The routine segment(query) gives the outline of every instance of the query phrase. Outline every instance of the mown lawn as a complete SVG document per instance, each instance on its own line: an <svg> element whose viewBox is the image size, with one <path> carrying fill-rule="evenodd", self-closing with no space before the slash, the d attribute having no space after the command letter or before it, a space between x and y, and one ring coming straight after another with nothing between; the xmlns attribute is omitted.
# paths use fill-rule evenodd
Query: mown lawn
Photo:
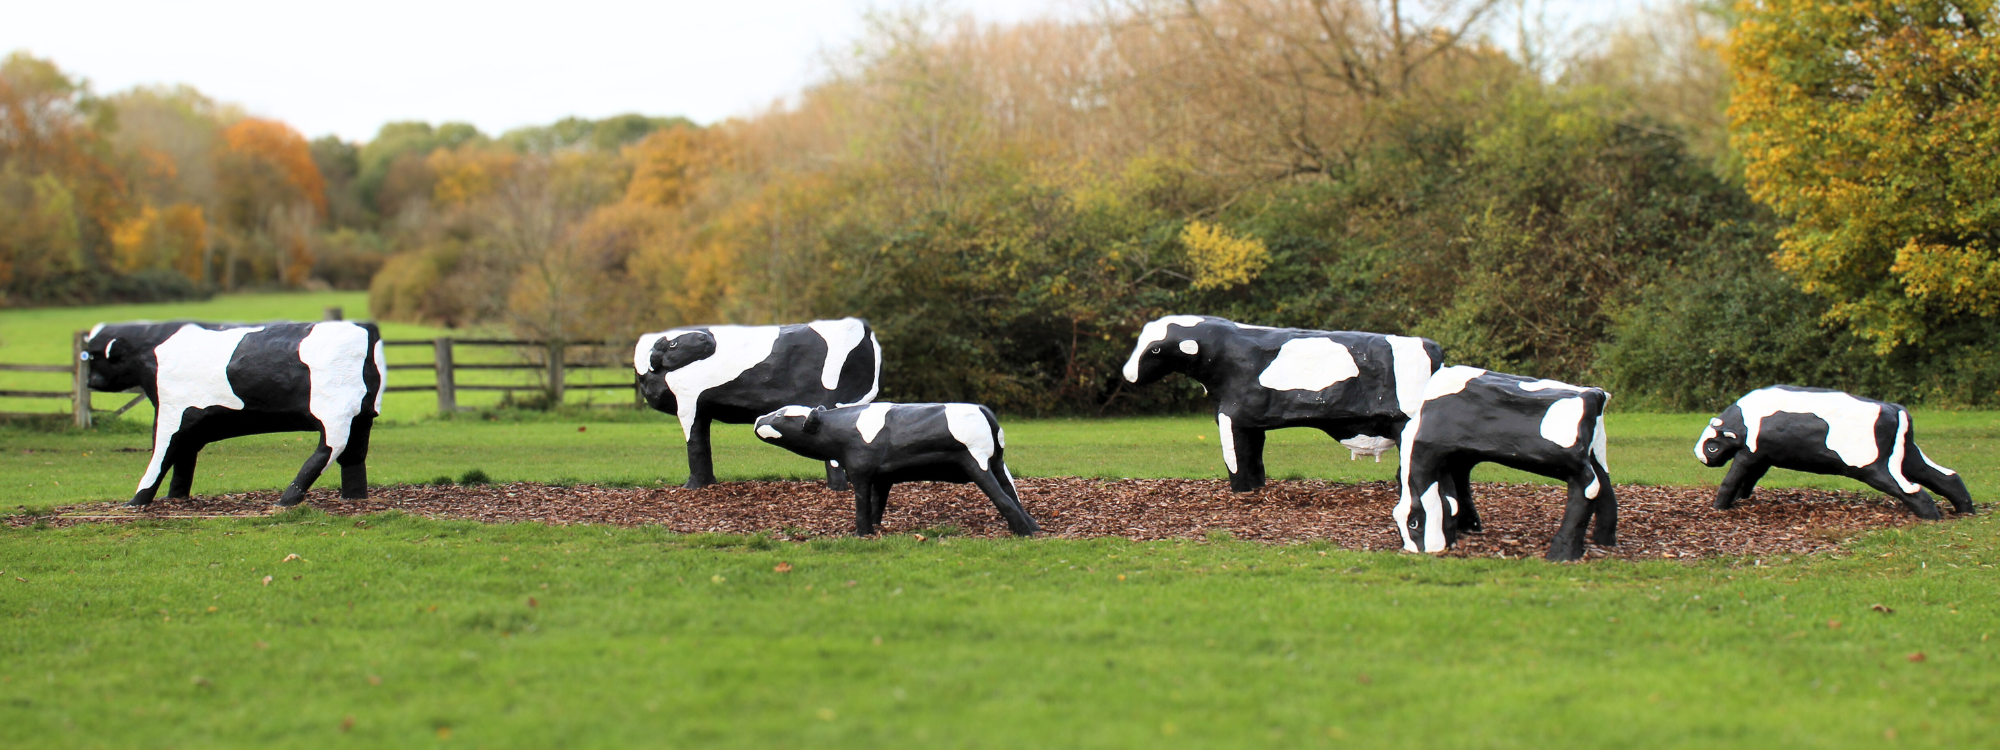
<svg viewBox="0 0 2000 750"><path fill-rule="evenodd" d="M1840 557L1557 565L1531 560L1465 560L1227 541L821 539L803 543L601 527L494 526L403 517L335 518L307 508L275 517L0 531L0 747L1237 747L1989 747L2000 733L1995 523L1990 516L1862 536ZM479 469L496 479L678 484L686 475L679 428L670 417L609 409L431 419L417 399L379 426L370 468L376 483L418 482ZM1024 475L1221 477L1212 423L1197 417L1087 421L1006 419L1010 463ZM13 511L128 497L147 456L149 415L85 433L0 426L0 507ZM1618 481L1713 486L1722 472L1696 466L1688 450L1707 415L1612 415L1610 465ZM2000 413L1918 413L1919 438L1933 458L1962 472L1977 499L1991 501L2000 472ZM228 440L204 451L198 494L280 487L311 449L302 433ZM1294 429L1272 436L1271 475L1370 480L1392 478L1395 459L1353 461L1326 437ZM722 478L815 477L818 466L763 445L735 425L716 431ZM1858 488L1848 481L1774 472L1766 483ZM7 349L23 329L12 312L0 315ZM1524 477L1483 469L1479 481Z"/></svg>

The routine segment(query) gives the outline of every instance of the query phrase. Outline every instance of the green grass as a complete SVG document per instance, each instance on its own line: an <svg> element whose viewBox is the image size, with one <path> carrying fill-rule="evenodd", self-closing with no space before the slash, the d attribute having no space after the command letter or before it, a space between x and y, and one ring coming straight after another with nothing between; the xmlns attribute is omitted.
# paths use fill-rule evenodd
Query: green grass
<svg viewBox="0 0 2000 750"><path fill-rule="evenodd" d="M676 535L659 530L438 522L392 514L351 520L304 509L273 517L0 531L0 747L1404 747L1990 747L1999 728L1993 516L1865 535L1842 557L1557 565L1531 560L1469 560L1224 541L820 539L797 545L754 536ZM369 463L376 483L418 482L477 469L498 480L678 483L686 476L679 426L667 416L605 409L431 419L427 393L392 403ZM1021 475L1220 477L1213 423L1199 417L1088 421L1007 419L1010 464ZM0 508L125 499L147 458L149 414L88 432L0 427ZM1614 414L1609 420L1611 470L1619 482L1712 486L1721 477L1688 454L1706 415ZM197 493L279 488L297 471L312 438L298 433L226 440L204 451ZM2000 472L2000 413L1918 413L1919 438L1933 458L1962 472L1977 499L1992 500ZM1270 474L1358 481L1392 478L1395 454L1358 462L1317 432L1275 432L1268 446ZM0 313L0 361L59 361L84 310ZM739 425L716 431L721 477L818 477L819 466L758 443ZM151 317L314 318L327 303L362 309L352 294L224 298L214 315L177 308ZM1774 471L1764 484L1858 488L1852 481ZM40 359L24 353L44 334L58 342ZM1528 478L1488 467L1477 481ZM131 306L97 319L148 317Z"/></svg>

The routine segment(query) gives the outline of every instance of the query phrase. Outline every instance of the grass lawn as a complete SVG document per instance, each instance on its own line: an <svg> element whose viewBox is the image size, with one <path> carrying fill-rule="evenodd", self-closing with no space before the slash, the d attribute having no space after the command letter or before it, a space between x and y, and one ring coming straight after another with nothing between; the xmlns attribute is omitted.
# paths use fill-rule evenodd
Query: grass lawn
<svg viewBox="0 0 2000 750"><path fill-rule="evenodd" d="M823 539L800 544L639 528L496 526L387 515L355 520L304 509L271 518L158 522L121 526L0 529L0 747L1136 747L1980 747L2000 736L1996 525L1991 516L1865 536L1843 557L1554 565L1532 560L1451 559L1225 541ZM416 482L478 468L499 480L677 483L686 475L680 433L672 418L624 410L431 420L424 393L379 427L370 471L378 483ZM1010 463L1020 475L1222 476L1212 422L1185 417L1089 421L1007 419ZM83 433L0 426L0 508L125 499L146 460L148 416ZM1722 472L1698 467L1688 451L1706 415L1615 414L1609 419L1611 472L1620 482L1713 485ZM2000 413L1918 413L1919 441L1988 502L2000 491ZM307 434L227 440L204 451L197 493L282 487L310 451ZM1390 479L1394 460L1353 462L1326 437L1294 429L1272 435L1270 474L1359 480ZM756 443L745 428L717 429L721 477L817 476L818 466ZM52 310L0 313L0 361L35 361L12 352L32 315L59 331L72 324ZM330 295L297 295L298 311L216 318L314 317ZM1859 487L1853 482L1774 471L1765 484ZM1524 478L1485 468L1476 481Z"/></svg>

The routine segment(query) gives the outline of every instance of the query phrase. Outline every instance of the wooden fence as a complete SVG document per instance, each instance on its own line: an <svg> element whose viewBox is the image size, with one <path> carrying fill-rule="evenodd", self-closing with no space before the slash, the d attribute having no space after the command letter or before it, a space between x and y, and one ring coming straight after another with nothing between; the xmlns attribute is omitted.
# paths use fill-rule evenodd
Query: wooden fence
<svg viewBox="0 0 2000 750"><path fill-rule="evenodd" d="M631 346L630 342L561 342L503 339L457 339L442 337L433 339L383 340L385 347L431 347L431 363L387 364L387 370L426 370L435 373L435 381L428 385L385 386L385 392L436 391L439 414L460 411L456 397L459 391L541 392L551 404L560 404L568 391L630 389L638 401L637 378L628 383L567 383L567 375L571 370L600 369L629 370L630 365L613 356L606 362L570 362L571 351L604 347L616 353L623 347ZM63 399L71 400L71 415L76 426L87 428L93 424L93 411L120 415L146 399L136 388L125 392L139 394L116 410L93 410L87 372L82 355L89 332L77 330L72 337L72 355L68 364L0 364L0 372L69 373L72 387L65 390L0 390L0 398ZM465 347L505 347L542 352L542 362L458 364L455 355L456 348ZM546 373L542 384L474 384L457 382L460 371L536 371ZM47 417L50 413L0 413L0 417ZM328 319L339 319L339 308L328 308Z"/></svg>

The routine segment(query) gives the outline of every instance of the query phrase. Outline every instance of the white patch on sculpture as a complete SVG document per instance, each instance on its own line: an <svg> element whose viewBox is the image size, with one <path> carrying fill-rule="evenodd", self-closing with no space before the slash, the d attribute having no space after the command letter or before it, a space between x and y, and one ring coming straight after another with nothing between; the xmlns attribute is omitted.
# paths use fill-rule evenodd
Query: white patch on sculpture
<svg viewBox="0 0 2000 750"><path fill-rule="evenodd" d="M1898 424L1891 453L1886 467L1891 477L1905 494L1915 493L1921 488L1906 478L1902 469L1906 439L1909 431L1909 418L1906 411L1898 411Z"/></svg>
<svg viewBox="0 0 2000 750"><path fill-rule="evenodd" d="M106 343L105 355L107 359L111 358L113 349L118 340L114 338ZM87 351L86 354L86 359L87 357Z"/></svg>
<svg viewBox="0 0 2000 750"><path fill-rule="evenodd" d="M1340 440L1339 442L1350 449L1350 460L1355 460L1361 455L1369 455L1374 457L1376 462L1380 463L1380 456L1390 448L1396 445L1395 441L1381 437L1360 435Z"/></svg>
<svg viewBox="0 0 2000 750"><path fill-rule="evenodd" d="M1598 464L1608 475L1608 440L1603 416L1600 412L1596 419L1595 428L1591 448L1592 455L1596 458Z"/></svg>
<svg viewBox="0 0 2000 750"><path fill-rule="evenodd" d="M1140 359L1153 344L1165 340L1170 324L1193 328L1207 321L1199 316L1185 315L1171 315L1149 322L1143 326L1136 347L1122 370L1127 382L1137 383Z"/></svg>
<svg viewBox="0 0 2000 750"><path fill-rule="evenodd" d="M1420 338L1397 336L1386 336L1392 352L1392 369L1399 410L1413 417L1421 406L1425 387L1431 376L1433 363Z"/></svg>
<svg viewBox="0 0 2000 750"><path fill-rule="evenodd" d="M1745 445L1753 454L1757 449L1763 419L1778 413L1806 414L1818 417L1827 424L1826 447L1850 466L1863 467L1872 463L1881 455L1873 432L1881 413L1881 405L1861 400L1845 393L1833 392L1805 392L1767 388L1751 392L1738 401L1747 429Z"/></svg>
<svg viewBox="0 0 2000 750"><path fill-rule="evenodd" d="M869 391L856 401L836 404L837 408L871 403L879 393L882 363L882 351L878 338L870 335L869 339L873 351L874 363L872 377Z"/></svg>
<svg viewBox="0 0 2000 750"><path fill-rule="evenodd" d="M787 405L779 409L780 416L789 417L807 417L811 416L814 410L810 407L799 405Z"/></svg>
<svg viewBox="0 0 2000 750"><path fill-rule="evenodd" d="M867 406L857 417L856 424L858 430L865 443L871 443L885 425L886 419L893 405L885 403L875 403Z"/></svg>
<svg viewBox="0 0 2000 750"><path fill-rule="evenodd" d="M1222 450L1225 465L1229 473L1234 474L1238 472L1238 464L1235 449L1231 417L1226 414L1218 412L1217 419L1220 436L1219 442Z"/></svg>
<svg viewBox="0 0 2000 750"><path fill-rule="evenodd" d="M1278 354L1259 376L1258 384L1274 390L1294 390L1317 391L1326 389L1339 382L1356 377L1360 373L1351 352L1346 346L1325 337L1310 337L1289 340L1282 345Z"/></svg>
<svg viewBox="0 0 2000 750"><path fill-rule="evenodd" d="M86 337L86 341L94 340L101 331L106 327L107 323L101 322L92 327L89 331Z"/></svg>
<svg viewBox="0 0 2000 750"><path fill-rule="evenodd" d="M955 439L964 444L982 470L989 470L990 461L995 452L994 433L982 410L976 405L960 403L944 404L948 429Z"/></svg>
<svg viewBox="0 0 2000 750"><path fill-rule="evenodd" d="M1446 548L1444 529L1445 523L1453 523L1452 519L1444 515L1444 507L1440 497L1439 487L1438 483L1433 483L1422 496L1421 501L1425 516L1423 548L1418 551L1427 551L1441 554Z"/></svg>
<svg viewBox="0 0 2000 750"><path fill-rule="evenodd" d="M1452 366L1441 369L1430 377L1424 390L1423 400L1427 402L1444 396L1461 392L1469 381L1488 373L1484 369L1465 366Z"/></svg>
<svg viewBox="0 0 2000 750"><path fill-rule="evenodd" d="M1199 343L1193 340L1184 340L1179 345L1179 349L1183 354L1192 355L1198 354L1199 350Z"/></svg>
<svg viewBox="0 0 2000 750"><path fill-rule="evenodd" d="M380 416L383 409L383 400L387 386L387 367L385 355L385 346L379 338L374 345L374 355L378 377L379 386L377 390L374 407L375 415Z"/></svg>
<svg viewBox="0 0 2000 750"><path fill-rule="evenodd" d="M635 345L634 356L634 369L638 375L643 376L651 372L650 356L654 345L659 339L671 336L677 336L685 333L685 331L666 331L668 332L642 334Z"/></svg>
<svg viewBox="0 0 2000 750"><path fill-rule="evenodd" d="M782 433L770 425L766 424L757 426L755 431L757 435L764 438L771 439L778 439L782 437Z"/></svg>
<svg viewBox="0 0 2000 750"><path fill-rule="evenodd" d="M185 409L219 406L239 410L245 406L228 382L227 368L235 350L245 335L263 330L262 326L211 331L192 324L186 324L156 347L158 408L156 412L155 443L151 460L138 485L139 490L155 485L163 469L163 462L172 439L179 430Z"/></svg>
<svg viewBox="0 0 2000 750"><path fill-rule="evenodd" d="M822 337L827 346L827 355L822 367L821 379L824 389L832 390L838 387L840 373L852 350L862 342L867 333L864 323L858 319L850 317L832 321L814 321L806 325Z"/></svg>
<svg viewBox="0 0 2000 750"><path fill-rule="evenodd" d="M1406 518L1408 512L1408 506L1413 500L1409 488L1412 454L1416 446L1414 441L1421 422L1421 411L1406 423L1400 436L1401 449L1399 453L1398 475L1399 495L1398 508ZM1402 524L1405 518L1399 518L1397 523Z"/></svg>
<svg viewBox="0 0 2000 750"><path fill-rule="evenodd" d="M315 323L299 342L298 356L308 369L310 386L309 411L322 425L324 442L330 450L329 463L340 457L347 445L353 420L362 411L366 388L364 377L366 358L369 352L367 330L345 321Z"/></svg>
<svg viewBox="0 0 2000 750"><path fill-rule="evenodd" d="M676 397L677 416L684 430L684 439L690 439L700 396L705 391L731 382L748 370L770 358L781 329L776 326L716 326L708 329L716 350L711 355L665 374L663 379ZM688 331L680 331L674 332L684 336ZM642 349L642 360L647 351Z"/></svg>
<svg viewBox="0 0 2000 750"><path fill-rule="evenodd" d="M1956 475L1956 472L1948 468L1941 466L1930 459L1925 452L1918 448L1918 457L1920 458L1933 469L1948 476Z"/></svg>
<svg viewBox="0 0 2000 750"><path fill-rule="evenodd" d="M1698 461L1705 463L1708 461L1705 449L1705 443L1710 440L1716 438L1718 434L1714 426L1706 428L1695 444L1694 453Z"/></svg>
<svg viewBox="0 0 2000 750"><path fill-rule="evenodd" d="M1540 433L1543 438L1565 448L1574 446L1581 430L1585 407L1583 399L1579 397L1571 397L1558 400L1547 409L1540 425Z"/></svg>
<svg viewBox="0 0 2000 750"><path fill-rule="evenodd" d="M1583 392L1585 388L1547 379L1538 380L1519 383L1519 387L1525 391L1535 392L1545 390L1565 390L1577 392Z"/></svg>

